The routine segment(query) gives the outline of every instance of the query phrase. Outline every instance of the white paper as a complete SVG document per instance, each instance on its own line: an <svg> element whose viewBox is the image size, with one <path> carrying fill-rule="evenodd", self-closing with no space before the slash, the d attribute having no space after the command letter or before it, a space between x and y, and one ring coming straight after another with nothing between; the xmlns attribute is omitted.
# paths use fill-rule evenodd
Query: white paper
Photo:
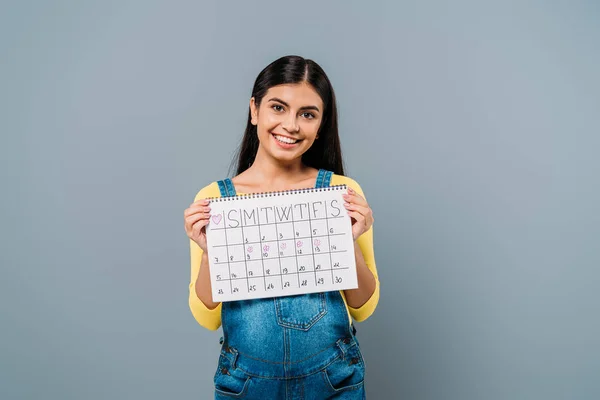
<svg viewBox="0 0 600 400"><path fill-rule="evenodd" d="M213 302L273 297L358 288L350 215L345 210L342 194L347 193L346 185L321 188L303 189L296 191L278 192L211 199L211 219L206 229Z"/></svg>

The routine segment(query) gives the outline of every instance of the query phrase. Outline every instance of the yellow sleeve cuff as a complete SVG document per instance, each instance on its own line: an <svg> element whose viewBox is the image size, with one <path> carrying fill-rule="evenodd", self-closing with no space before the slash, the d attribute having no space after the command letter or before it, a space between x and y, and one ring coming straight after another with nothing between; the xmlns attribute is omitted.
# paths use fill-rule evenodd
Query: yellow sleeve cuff
<svg viewBox="0 0 600 400"><path fill-rule="evenodd" d="M221 325L221 316L222 302L214 309L210 309L200 300L196 294L195 289L191 284L190 286L189 303L190 309L194 317L200 325L210 330L217 330Z"/></svg>
<svg viewBox="0 0 600 400"><path fill-rule="evenodd" d="M369 299L362 306L358 308L354 308L348 305L349 310L352 318L358 322L362 322L371 316L376 308L379 300L380 288L379 280L376 276L376 286L374 291Z"/></svg>

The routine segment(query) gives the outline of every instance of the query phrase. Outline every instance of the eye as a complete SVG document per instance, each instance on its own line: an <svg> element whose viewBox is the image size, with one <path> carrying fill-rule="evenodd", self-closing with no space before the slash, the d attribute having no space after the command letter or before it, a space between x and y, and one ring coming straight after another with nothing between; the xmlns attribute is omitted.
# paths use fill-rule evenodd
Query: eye
<svg viewBox="0 0 600 400"><path fill-rule="evenodd" d="M307 116L309 116L305 118L311 119L315 118L315 115L314 114L309 112L306 112L301 115Z"/></svg>
<svg viewBox="0 0 600 400"><path fill-rule="evenodd" d="M281 111L283 110L283 106L276 104L271 107L277 111ZM281 109L276 109L279 108Z"/></svg>

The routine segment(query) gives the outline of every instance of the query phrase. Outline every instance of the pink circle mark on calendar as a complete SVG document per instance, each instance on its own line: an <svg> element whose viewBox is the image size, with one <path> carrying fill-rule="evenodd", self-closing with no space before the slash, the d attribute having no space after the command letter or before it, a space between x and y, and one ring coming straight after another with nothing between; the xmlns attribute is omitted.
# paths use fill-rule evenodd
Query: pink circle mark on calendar
<svg viewBox="0 0 600 400"><path fill-rule="evenodd" d="M318 239L316 239L315 238L314 243L315 246L319 246L321 243L322 242Z"/></svg>
<svg viewBox="0 0 600 400"><path fill-rule="evenodd" d="M267 245L266 244L263 248L263 249L265 252L269 250L270 247Z"/></svg>
<svg viewBox="0 0 600 400"><path fill-rule="evenodd" d="M302 247L303 243L302 241L298 241L297 243L297 247Z"/></svg>
<svg viewBox="0 0 600 400"><path fill-rule="evenodd" d="M281 249L286 249L287 245L285 242L283 243L281 243L280 246Z"/></svg>
<svg viewBox="0 0 600 400"><path fill-rule="evenodd" d="M247 252L250 253L253 251L253 247L251 246L250 245L247 249Z"/></svg>

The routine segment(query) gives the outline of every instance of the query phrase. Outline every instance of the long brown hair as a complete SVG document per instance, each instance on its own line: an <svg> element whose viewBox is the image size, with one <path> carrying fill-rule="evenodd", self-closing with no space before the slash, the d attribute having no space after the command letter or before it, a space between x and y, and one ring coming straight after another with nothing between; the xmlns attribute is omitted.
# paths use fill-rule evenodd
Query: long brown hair
<svg viewBox="0 0 600 400"><path fill-rule="evenodd" d="M344 170L338 129L336 100L333 88L329 79L321 67L312 60L293 55L289 55L277 59L263 69L256 78L251 95L255 100L256 107L259 107L262 100L269 88L283 84L294 84L306 82L314 88L321 98L324 104L323 117L318 132L319 139L302 155L302 160L306 165L319 169L323 168L340 175L344 175ZM257 127L251 123L251 112L249 108L247 124L244 135L236 156L231 165L237 164L237 174L241 173L251 166L256 156L259 144L257 133Z"/></svg>

